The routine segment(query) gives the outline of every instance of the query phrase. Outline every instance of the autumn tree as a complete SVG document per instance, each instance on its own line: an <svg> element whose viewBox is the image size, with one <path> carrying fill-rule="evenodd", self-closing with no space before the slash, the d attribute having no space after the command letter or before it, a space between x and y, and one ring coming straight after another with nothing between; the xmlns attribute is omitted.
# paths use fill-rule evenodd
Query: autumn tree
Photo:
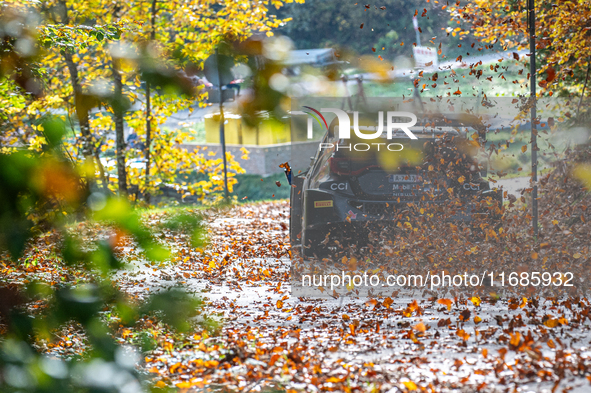
<svg viewBox="0 0 591 393"><path fill-rule="evenodd" d="M136 39L144 43L143 47L161 52L163 58L174 59L174 63L160 64L156 63L155 66L192 70L199 70L206 59L222 41L243 41L254 33L265 33L272 36L272 30L287 22L288 18L280 19L269 14L270 7L279 8L284 4L279 1L249 1L241 3L238 8L234 2L202 1L161 1L153 0L139 1L125 2L127 8L126 17L138 20L144 15L148 15L147 22L140 27ZM139 119L134 119L135 129L142 130L146 140L145 160L146 164L144 175L146 179L144 187L149 189L152 178L151 167L152 159L159 161L157 149L151 156L151 148L163 145L158 142L161 125L167 116L176 111L187 109L192 110L193 101L180 99L172 100L166 98L162 100L152 96L154 82L147 78L145 85L145 99L143 107L145 118L143 127ZM157 172L164 174L162 163L154 162ZM149 76L154 70L146 68L142 73ZM158 103L165 105L158 114ZM303 3L303 0L294 0L298 3ZM285 3L291 3L295 1L290 0Z"/></svg>
<svg viewBox="0 0 591 393"><path fill-rule="evenodd" d="M559 90L564 94L583 94L591 65L591 2L587 0L561 2L536 2L536 42L539 82L542 92L552 94L552 90ZM529 49L529 41L527 21L527 3L510 1L472 0L466 3L454 3L449 8L452 21L464 31L470 32L484 43L505 50Z"/></svg>
<svg viewBox="0 0 591 393"><path fill-rule="evenodd" d="M457 45L461 43L457 35L441 31L439 26L445 26L449 16L445 9L441 9L445 2L438 3L421 0L384 0L379 3L355 2L345 2L337 0L308 0L305 7L289 4L276 11L279 17L293 17L293 21L278 28L281 33L291 38L298 49L326 47L340 48L344 51L352 51L357 54L379 55L391 61L397 56L412 56L411 46L417 40L411 17L416 14L421 30L421 45L431 46L442 45L442 54L454 58L466 52ZM353 62L357 56L352 56L346 59ZM471 44L473 40L463 41Z"/></svg>
<svg viewBox="0 0 591 393"><path fill-rule="evenodd" d="M256 32L268 33L286 21L267 15L270 7L281 7L281 1L247 2L237 8L233 2L172 1L166 2L149 0L117 1L94 0L86 2L55 0L17 2L10 0L6 5L39 13L45 22L37 29L52 36L59 45L50 45L39 59L46 95L27 106L22 103L14 109L10 118L23 126L33 138L21 138L21 142L35 145L38 138L38 121L50 110L65 111L72 129L79 127L78 137L67 145L74 160L84 158L86 171L94 174L95 163L104 185L125 194L128 182L136 184L145 195L156 192L162 184L177 182L179 174L199 173L203 175L187 185L187 191L204 197L223 189L219 174L222 170L221 159L213 160L202 151L186 152L178 147L190 136L176 130L168 131L161 128L167 118L180 110L192 108L197 100L190 94L188 81L180 82L180 70L199 70L203 62L222 40L241 41ZM148 139L145 152L146 168L128 168L124 160L139 154L132 149L126 149L123 132L125 124L136 131L140 138ZM114 147L117 154L117 187L109 182L110 168L102 168L99 153ZM232 171L239 173L243 170L229 157ZM115 129L115 140L110 139L111 131ZM141 94L143 85L150 94ZM230 173L230 187L235 182ZM128 110L133 106L140 110ZM141 178L150 179L141 183Z"/></svg>

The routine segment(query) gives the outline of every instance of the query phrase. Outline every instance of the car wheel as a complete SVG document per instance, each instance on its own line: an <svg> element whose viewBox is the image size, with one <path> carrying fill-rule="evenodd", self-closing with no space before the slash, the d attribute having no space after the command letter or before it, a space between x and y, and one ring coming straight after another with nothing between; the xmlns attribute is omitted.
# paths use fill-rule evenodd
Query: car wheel
<svg viewBox="0 0 591 393"><path fill-rule="evenodd" d="M290 226L289 230L290 238L290 244L293 251L297 252L298 249L301 249L301 240L303 235L302 230L302 189L304 177L302 176L295 176L290 193Z"/></svg>
<svg viewBox="0 0 591 393"><path fill-rule="evenodd" d="M322 257L326 255L328 250L326 238L329 234L327 232L318 230L302 230L302 251L304 256L309 257L317 256L318 257Z"/></svg>

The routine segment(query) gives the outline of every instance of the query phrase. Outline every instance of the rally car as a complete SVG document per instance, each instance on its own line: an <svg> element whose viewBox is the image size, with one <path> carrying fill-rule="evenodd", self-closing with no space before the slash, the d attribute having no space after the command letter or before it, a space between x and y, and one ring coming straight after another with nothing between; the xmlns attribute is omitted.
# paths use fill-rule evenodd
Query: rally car
<svg viewBox="0 0 591 393"><path fill-rule="evenodd" d="M486 135L485 128L477 116L451 114L432 116L421 120L411 130L418 139L410 139L407 134L399 132L386 139L386 132L374 141L374 147L381 143L382 150L372 149L365 151L365 145L360 149L351 148L352 141L339 139L336 119L330 125L308 170L292 177L290 235L293 250L302 250L304 255L314 255L351 241L362 240L367 234L369 227L377 225L396 225L402 216L419 215L424 209L412 207L429 206L443 219L468 222L485 219L498 220L502 210L502 191L492 188L486 176L484 167L477 162L475 156Z"/></svg>

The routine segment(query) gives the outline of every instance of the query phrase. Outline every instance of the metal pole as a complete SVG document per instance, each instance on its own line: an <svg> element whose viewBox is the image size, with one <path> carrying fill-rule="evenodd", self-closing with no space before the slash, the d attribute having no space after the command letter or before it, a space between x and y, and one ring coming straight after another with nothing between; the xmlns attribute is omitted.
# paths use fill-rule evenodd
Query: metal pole
<svg viewBox="0 0 591 393"><path fill-rule="evenodd" d="M221 79L220 70L220 65L218 49L217 48L215 52L216 56L216 62L218 74L218 83L220 103L220 141L222 148L223 163L224 179L225 199L228 200L229 196L228 188L227 175L226 145L225 142L225 121L223 109L223 99Z"/></svg>
<svg viewBox="0 0 591 393"><path fill-rule="evenodd" d="M413 17L413 26L415 30L416 34L416 40L417 46L421 46L419 28L418 23L418 19L415 17Z"/></svg>
<svg viewBox="0 0 591 393"><path fill-rule="evenodd" d="M532 223L534 236L537 241L538 233L538 207L537 164L537 152L536 107L537 103L536 96L536 65L535 58L536 54L535 39L535 0L528 0L528 13L530 48L530 84L531 90L530 99L532 100L531 113L531 145L532 151L531 156L532 178L533 187L532 196L532 214L533 218Z"/></svg>
<svg viewBox="0 0 591 393"><path fill-rule="evenodd" d="M577 122L580 122L579 115L580 111L580 107L582 103L583 98L585 94L585 92L587 85L591 68L591 58L587 61L589 62L588 66L585 80L583 89L581 95L578 105L577 110Z"/></svg>

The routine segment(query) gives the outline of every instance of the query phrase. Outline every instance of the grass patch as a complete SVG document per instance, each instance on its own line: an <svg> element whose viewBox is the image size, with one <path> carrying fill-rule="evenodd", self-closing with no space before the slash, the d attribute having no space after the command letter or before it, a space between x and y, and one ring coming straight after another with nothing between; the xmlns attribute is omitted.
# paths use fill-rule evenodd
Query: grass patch
<svg viewBox="0 0 591 393"><path fill-rule="evenodd" d="M206 139L205 122L203 121L188 121L179 124L180 127L179 130L189 133L192 139L191 142L194 143L206 143Z"/></svg>
<svg viewBox="0 0 591 393"><path fill-rule="evenodd" d="M423 90L420 97L449 96L458 90L462 92L462 97L476 97L482 92L491 97L515 96L521 94L528 94L529 91L526 86L527 81L526 76L518 72L524 69L524 65L506 60L500 63L491 60L475 68L482 71L482 75L478 78L470 74L470 68L450 70L437 70L438 78L435 88L431 79L434 71L425 71L420 79L419 87ZM409 74L408 77L399 79L393 82L381 83L364 81L364 89L367 97L398 97L403 95L408 97L413 95L414 87ZM496 67L498 63L499 67L491 71L490 66Z"/></svg>
<svg viewBox="0 0 591 393"><path fill-rule="evenodd" d="M283 172L265 177L259 175L245 174L237 175L238 184L234 186L234 190L232 194L238 196L238 201L243 202L270 200L288 199L290 196L290 187ZM276 182L280 182L281 186L278 186Z"/></svg>

